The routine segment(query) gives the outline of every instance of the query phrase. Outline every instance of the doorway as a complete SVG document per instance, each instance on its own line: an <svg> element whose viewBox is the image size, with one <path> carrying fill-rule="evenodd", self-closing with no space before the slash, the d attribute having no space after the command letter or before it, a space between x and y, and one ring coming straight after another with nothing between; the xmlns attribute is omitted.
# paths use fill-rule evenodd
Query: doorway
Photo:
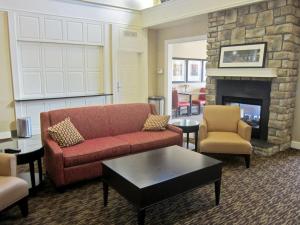
<svg viewBox="0 0 300 225"><path fill-rule="evenodd" d="M172 115L172 119L185 118L192 118L199 121L202 117L201 113L204 105L205 105L206 69L207 55L207 37L203 35L194 37L180 39L166 40L165 45L165 67L167 70L167 76L165 76L165 83L166 109L167 115Z"/></svg>

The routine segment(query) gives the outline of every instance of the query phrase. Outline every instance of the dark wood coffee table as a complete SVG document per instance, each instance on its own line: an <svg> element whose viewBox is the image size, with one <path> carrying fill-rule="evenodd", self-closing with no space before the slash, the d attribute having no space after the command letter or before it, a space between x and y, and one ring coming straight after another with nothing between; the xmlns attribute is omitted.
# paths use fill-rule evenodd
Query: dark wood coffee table
<svg viewBox="0 0 300 225"><path fill-rule="evenodd" d="M103 172L103 190L104 206L107 206L108 200L108 186L112 187L123 196L138 208L138 224L144 224L145 218L145 212L146 208L165 199L198 187L207 184L215 182L215 197L216 205L219 205L221 184L222 162L196 152L190 151L178 146L173 146L159 149L108 160L102 162Z"/></svg>

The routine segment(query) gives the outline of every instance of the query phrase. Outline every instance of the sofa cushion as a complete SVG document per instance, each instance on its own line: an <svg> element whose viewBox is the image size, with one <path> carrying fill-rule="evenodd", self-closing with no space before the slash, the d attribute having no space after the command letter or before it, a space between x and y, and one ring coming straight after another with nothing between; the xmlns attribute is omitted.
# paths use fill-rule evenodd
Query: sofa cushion
<svg viewBox="0 0 300 225"><path fill-rule="evenodd" d="M112 132L112 136L140 131L142 131L143 126L145 122L148 117L149 113L153 113L151 111L151 107L149 104L141 103L137 103L135 104L121 104L111 105L107 106L107 111L109 116L106 118L110 121Z"/></svg>
<svg viewBox="0 0 300 225"><path fill-rule="evenodd" d="M208 132L208 136L200 143L200 152L213 153L237 154L251 154L252 148L251 143L247 141L240 137L237 133L229 132Z"/></svg>
<svg viewBox="0 0 300 225"><path fill-rule="evenodd" d="M130 154L130 148L129 144L125 141L111 137L102 137L104 138L99 138L87 140L83 143L69 147L63 149L63 153L64 163L65 167L70 167L93 162L100 161L104 159L107 159L123 155Z"/></svg>
<svg viewBox="0 0 300 225"><path fill-rule="evenodd" d="M74 145L75 145L84 141L84 139L78 131L70 120L70 118L66 118L66 119L53 126L48 128L48 130L49 134L53 140L57 142L60 147L68 147Z"/></svg>
<svg viewBox="0 0 300 225"><path fill-rule="evenodd" d="M68 117L69 117L74 125L82 136L86 139L90 139L102 137L111 136L111 127L108 120L108 115L106 110L106 106L91 106L87 107L73 108L56 110L48 112L50 122L50 126L54 125Z"/></svg>
<svg viewBox="0 0 300 225"><path fill-rule="evenodd" d="M181 140L180 135L181 134L168 130L164 130L166 131L143 131L131 133L115 136L115 138L128 142L131 146L131 152L134 153L145 151L147 150L159 148L174 145L180 145L179 141Z"/></svg>

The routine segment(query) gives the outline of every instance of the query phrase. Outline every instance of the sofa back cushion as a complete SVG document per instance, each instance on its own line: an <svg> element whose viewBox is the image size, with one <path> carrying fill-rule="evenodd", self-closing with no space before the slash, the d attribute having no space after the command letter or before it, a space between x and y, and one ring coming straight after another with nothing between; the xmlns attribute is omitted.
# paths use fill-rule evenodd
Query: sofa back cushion
<svg viewBox="0 0 300 225"><path fill-rule="evenodd" d="M231 106L215 105L211 105L209 106L205 106L203 116L207 123L208 128L208 132L237 132L238 124L239 119L240 121L240 108L237 106Z"/></svg>
<svg viewBox="0 0 300 225"><path fill-rule="evenodd" d="M105 106L91 106L87 107L73 108L56 110L48 112L50 123L50 127L60 122L69 117L71 121L82 136L86 139L91 139L101 137L110 136L111 132L110 125L108 119L109 115Z"/></svg>
<svg viewBox="0 0 300 225"><path fill-rule="evenodd" d="M108 115L109 115L108 119L110 120L111 128L112 135L117 135L121 134L134 132L141 131L145 122L148 117L149 114L154 113L150 104L142 103L135 103L133 104L119 104L106 106Z"/></svg>

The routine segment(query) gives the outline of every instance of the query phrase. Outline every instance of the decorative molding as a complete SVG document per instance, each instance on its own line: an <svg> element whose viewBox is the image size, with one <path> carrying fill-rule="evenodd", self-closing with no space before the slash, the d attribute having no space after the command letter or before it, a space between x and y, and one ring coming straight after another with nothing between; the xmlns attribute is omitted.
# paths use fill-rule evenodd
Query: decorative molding
<svg viewBox="0 0 300 225"><path fill-rule="evenodd" d="M126 9L107 6L99 5L88 3L82 1L66 0L62 1L44 0L28 0L24 1L14 0L0 0L0 10L9 11L19 11L33 13L38 13L50 15L55 16L70 17L80 19L84 19L97 21L102 22L127 25L128 24L133 26L142 27L142 16L140 11Z"/></svg>
<svg viewBox="0 0 300 225"><path fill-rule="evenodd" d="M143 20L143 27L149 27L173 21L187 18L195 16L212 12L220 11L225 9L238 7L244 5L251 4L264 1L265 0L212 0L208 1L204 0L172 0L174 1L169 1L159 5L146 9L142 10Z"/></svg>
<svg viewBox="0 0 300 225"><path fill-rule="evenodd" d="M291 148L295 149L300 150L300 142L298 141L292 141L291 144Z"/></svg>
<svg viewBox="0 0 300 225"><path fill-rule="evenodd" d="M207 69L207 76L214 77L247 77L266 78L272 78L277 77L276 70L277 69L269 68L229 68L216 69L214 68L211 68Z"/></svg>
<svg viewBox="0 0 300 225"><path fill-rule="evenodd" d="M6 131L4 132L0 132L0 139L6 139L11 138L11 132L10 131Z"/></svg>

